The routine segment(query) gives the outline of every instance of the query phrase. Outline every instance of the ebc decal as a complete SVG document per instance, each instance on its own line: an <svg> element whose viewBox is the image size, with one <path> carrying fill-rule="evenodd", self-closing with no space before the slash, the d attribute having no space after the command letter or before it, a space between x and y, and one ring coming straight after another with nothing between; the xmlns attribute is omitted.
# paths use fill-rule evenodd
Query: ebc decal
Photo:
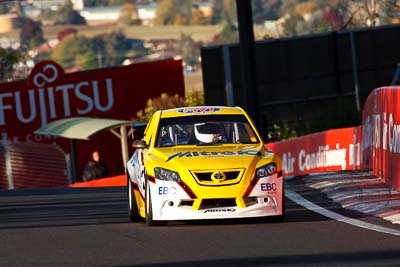
<svg viewBox="0 0 400 267"><path fill-rule="evenodd" d="M201 107L189 107L177 109L179 113L190 114L207 114L217 112L221 110L221 108L216 107L205 106Z"/></svg>
<svg viewBox="0 0 400 267"><path fill-rule="evenodd" d="M221 151L205 152L207 151L199 152L189 152L191 151L185 152L179 152L172 155L168 157L169 158L165 161L167 162L176 157L180 158L185 157L201 157L230 156L253 155L251 156L261 156L261 155L260 151L254 150L249 150L245 151L236 151L238 152L232 151Z"/></svg>
<svg viewBox="0 0 400 267"><path fill-rule="evenodd" d="M265 191L269 192L271 191L275 191L277 190L276 183L262 183L260 185L261 187L261 191Z"/></svg>
<svg viewBox="0 0 400 267"><path fill-rule="evenodd" d="M174 187L159 187L158 190L158 195L175 195L176 193L176 188Z"/></svg>

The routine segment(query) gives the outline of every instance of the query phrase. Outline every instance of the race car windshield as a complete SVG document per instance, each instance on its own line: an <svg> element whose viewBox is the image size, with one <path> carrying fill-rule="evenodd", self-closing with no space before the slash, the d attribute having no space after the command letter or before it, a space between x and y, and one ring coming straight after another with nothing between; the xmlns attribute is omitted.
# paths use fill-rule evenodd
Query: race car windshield
<svg viewBox="0 0 400 267"><path fill-rule="evenodd" d="M169 147L179 145L209 145L232 144L247 144L258 143L260 142L251 126L243 115L208 115L206 116L192 116L161 119L156 142L156 147Z"/></svg>

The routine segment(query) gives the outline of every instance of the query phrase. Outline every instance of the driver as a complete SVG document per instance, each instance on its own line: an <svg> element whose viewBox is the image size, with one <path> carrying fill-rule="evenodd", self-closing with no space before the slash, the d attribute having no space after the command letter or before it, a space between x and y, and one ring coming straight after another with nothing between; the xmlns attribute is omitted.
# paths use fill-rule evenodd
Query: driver
<svg viewBox="0 0 400 267"><path fill-rule="evenodd" d="M211 123L207 122L208 123L200 123L194 124L194 130L195 136L197 140L203 143L214 143L219 142L223 139L220 132L219 125L215 123Z"/></svg>

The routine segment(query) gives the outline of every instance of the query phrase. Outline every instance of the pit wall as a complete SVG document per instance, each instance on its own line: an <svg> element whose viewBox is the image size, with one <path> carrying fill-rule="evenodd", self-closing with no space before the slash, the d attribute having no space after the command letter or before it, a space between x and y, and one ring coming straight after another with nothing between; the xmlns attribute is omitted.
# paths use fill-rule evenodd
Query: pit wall
<svg viewBox="0 0 400 267"><path fill-rule="evenodd" d="M362 134L363 138L361 147L362 159L362 168L372 170L375 176L380 177L391 187L400 190L400 168L399 164L400 160L400 87L383 87L375 89L368 97L363 112L363 123Z"/></svg>

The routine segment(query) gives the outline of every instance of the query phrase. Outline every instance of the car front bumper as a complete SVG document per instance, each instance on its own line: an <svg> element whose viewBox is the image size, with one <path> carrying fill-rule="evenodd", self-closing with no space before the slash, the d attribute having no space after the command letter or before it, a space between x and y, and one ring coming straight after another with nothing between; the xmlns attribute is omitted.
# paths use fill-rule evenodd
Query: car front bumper
<svg viewBox="0 0 400 267"><path fill-rule="evenodd" d="M284 211L283 202L283 178L276 179L276 177L266 180L261 179L254 187L250 195L245 197L241 196L233 196L230 198L190 198L184 189L183 189L176 183L160 181L156 183L149 183L151 193L153 217L154 220L194 220L217 219L242 218L272 216L277 216L282 215ZM273 179L275 187L269 191L265 190L266 185L272 184Z"/></svg>

